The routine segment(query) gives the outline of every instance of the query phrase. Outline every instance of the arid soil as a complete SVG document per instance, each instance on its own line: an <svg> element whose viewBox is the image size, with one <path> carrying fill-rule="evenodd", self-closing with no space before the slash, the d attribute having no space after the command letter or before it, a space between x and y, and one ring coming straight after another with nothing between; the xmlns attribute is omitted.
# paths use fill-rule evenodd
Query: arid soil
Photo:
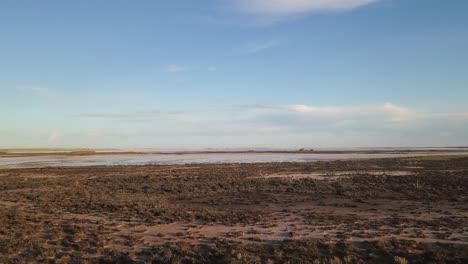
<svg viewBox="0 0 468 264"><path fill-rule="evenodd" d="M233 164L210 165L75 167L0 170L0 263L302 263L468 263L468 156L453 156L297 163Z"/></svg>

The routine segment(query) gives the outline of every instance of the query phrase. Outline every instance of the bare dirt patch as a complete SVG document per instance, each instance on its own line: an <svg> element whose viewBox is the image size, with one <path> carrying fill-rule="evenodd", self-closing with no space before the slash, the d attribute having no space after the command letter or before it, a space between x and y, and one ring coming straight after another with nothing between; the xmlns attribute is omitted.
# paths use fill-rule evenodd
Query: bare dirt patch
<svg viewBox="0 0 468 264"><path fill-rule="evenodd" d="M397 159L295 163L239 164L160 166L127 166L19 169L3 170L0 182L0 263L34 262L119 263L138 262L173 263L205 263L209 262L234 263L305 263L316 260L321 263L393 263L396 257L402 257L412 263L465 263L468 259L468 158L446 157L439 159Z"/></svg>
<svg viewBox="0 0 468 264"><path fill-rule="evenodd" d="M303 173L278 173L266 175L261 176L256 178L263 178L267 179L272 178L280 178L293 180L300 179L326 180L334 180L356 176L361 175L387 176L405 176L414 175L414 172L408 171L342 171L336 172L331 173L327 172Z"/></svg>

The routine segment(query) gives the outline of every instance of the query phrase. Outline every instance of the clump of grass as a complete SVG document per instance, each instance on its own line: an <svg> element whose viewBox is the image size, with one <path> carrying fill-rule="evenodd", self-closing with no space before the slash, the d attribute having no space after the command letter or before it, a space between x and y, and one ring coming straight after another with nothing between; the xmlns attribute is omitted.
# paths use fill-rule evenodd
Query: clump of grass
<svg viewBox="0 0 468 264"><path fill-rule="evenodd" d="M394 259L395 264L408 264L408 260L407 262L406 258L398 256L395 256Z"/></svg>

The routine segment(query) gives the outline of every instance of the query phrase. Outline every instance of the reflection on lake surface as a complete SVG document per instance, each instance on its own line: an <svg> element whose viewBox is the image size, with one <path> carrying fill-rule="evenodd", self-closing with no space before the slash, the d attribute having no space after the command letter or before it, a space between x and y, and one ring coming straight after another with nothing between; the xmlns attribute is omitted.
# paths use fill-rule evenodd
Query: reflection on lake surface
<svg viewBox="0 0 468 264"><path fill-rule="evenodd" d="M176 154L136 154L102 155L76 156L57 155L45 156L19 157L0 157L0 167L14 167L18 168L35 167L60 166L99 166L104 165L108 166L117 165L165 165L188 164L244 163L288 162L308 162L324 160L341 160L358 159L409 157L447 154L452 155L463 154L463 152L435 153L422 153L406 153L402 154L388 153L377 153L373 154L355 153L325 154L327 153L210 153Z"/></svg>

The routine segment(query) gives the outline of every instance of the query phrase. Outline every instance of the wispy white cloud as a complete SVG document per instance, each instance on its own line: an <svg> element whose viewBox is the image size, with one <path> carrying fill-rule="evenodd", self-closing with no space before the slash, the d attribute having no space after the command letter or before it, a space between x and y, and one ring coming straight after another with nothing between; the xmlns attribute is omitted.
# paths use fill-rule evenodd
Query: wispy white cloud
<svg viewBox="0 0 468 264"><path fill-rule="evenodd" d="M236 53L243 54L252 54L264 51L265 50L273 48L279 45L279 41L275 40L268 40L270 41L260 42L252 42L248 43L241 47L235 50Z"/></svg>
<svg viewBox="0 0 468 264"><path fill-rule="evenodd" d="M381 105L348 106L337 107L335 106L324 106L293 105L289 107L292 111L300 115L311 118L316 118L334 120L355 120L372 119L372 118L388 122L401 122L408 121L425 116L426 114L419 111L390 103L386 103Z"/></svg>
<svg viewBox="0 0 468 264"><path fill-rule="evenodd" d="M194 129L205 131L212 127L222 128L227 126L229 131L238 131L253 130L253 128L276 128L271 131L288 130L300 130L305 131L309 129L330 129L338 127L345 129L352 126L362 125L368 128L392 128L410 127L424 123L429 123L435 120L468 120L468 112L451 112L439 113L428 110L411 108L389 103L384 104L340 106L319 106L299 104L287 105L248 104L202 110L198 109L172 110L156 110L152 109L115 113L98 113L80 114L81 118L95 118L137 123L150 123L154 121L160 124L168 123L163 127L170 127L174 129L186 129L190 131Z"/></svg>
<svg viewBox="0 0 468 264"><path fill-rule="evenodd" d="M182 72L187 70L187 67L183 65L171 64L169 65L165 68L165 70L166 72L171 73L175 73Z"/></svg>
<svg viewBox="0 0 468 264"><path fill-rule="evenodd" d="M86 118L91 118L112 119L122 119L133 120L131 119L145 120L163 117L166 116L170 116L179 115L185 113L185 111L175 111L163 110L148 109L144 110L140 110L123 112L111 113L113 112L107 113L84 113L79 115L79 117Z"/></svg>
<svg viewBox="0 0 468 264"><path fill-rule="evenodd" d="M315 146L319 144L331 146L365 146L404 145L408 146L423 145L464 145L467 141L466 130L468 126L468 109L456 109L452 111L429 108L424 109L392 103L339 105L288 104L252 104L222 105L201 108L165 109L136 109L125 111L98 112L79 115L74 121L80 125L78 132L75 127L62 126L50 131L46 126L41 132L38 141L62 146L78 142L76 146L132 147L139 146L153 147L161 145L187 147L196 142L203 147L227 144L231 146L270 146L281 143L285 147L296 145L304 145ZM9 131L21 131L13 121L2 135ZM8 138L21 138L16 135L12 135ZM30 136L25 132L25 140ZM35 129L21 129L25 131Z"/></svg>
<svg viewBox="0 0 468 264"><path fill-rule="evenodd" d="M31 86L22 86L15 88L20 91L27 92L42 96L52 96L54 93L52 89L43 87Z"/></svg>
<svg viewBox="0 0 468 264"><path fill-rule="evenodd" d="M424 113L419 113L415 110L400 106L389 103L385 103L383 106L383 112L387 113L390 117L391 122L402 122L411 120L417 118L422 115L424 116Z"/></svg>
<svg viewBox="0 0 468 264"><path fill-rule="evenodd" d="M218 10L221 10L220 14L211 14L202 16L198 19L207 23L248 26L270 26L279 23L292 20L312 14L318 13L341 12L353 10L383 0L225 0L220 2Z"/></svg>
<svg viewBox="0 0 468 264"><path fill-rule="evenodd" d="M228 25L231 26L270 26L279 23L292 20L303 17L307 15L318 13L343 12L348 11L369 5L384 0L220 0L215 2L215 8L207 13L194 16L196 20L203 23Z"/></svg>
<svg viewBox="0 0 468 264"><path fill-rule="evenodd" d="M91 128L87 130L85 134L89 137L98 137L100 134L100 130L95 128Z"/></svg>
<svg viewBox="0 0 468 264"><path fill-rule="evenodd" d="M436 117L450 119L468 119L468 111L464 112L444 112L434 113L433 116Z"/></svg>
<svg viewBox="0 0 468 264"><path fill-rule="evenodd" d="M285 16L326 11L336 11L349 10L370 4L379 0L237 0L237 4L239 9L244 12L263 15Z"/></svg>
<svg viewBox="0 0 468 264"><path fill-rule="evenodd" d="M58 131L53 131L49 133L48 140L49 142L53 142L61 138L62 136L62 134Z"/></svg>

